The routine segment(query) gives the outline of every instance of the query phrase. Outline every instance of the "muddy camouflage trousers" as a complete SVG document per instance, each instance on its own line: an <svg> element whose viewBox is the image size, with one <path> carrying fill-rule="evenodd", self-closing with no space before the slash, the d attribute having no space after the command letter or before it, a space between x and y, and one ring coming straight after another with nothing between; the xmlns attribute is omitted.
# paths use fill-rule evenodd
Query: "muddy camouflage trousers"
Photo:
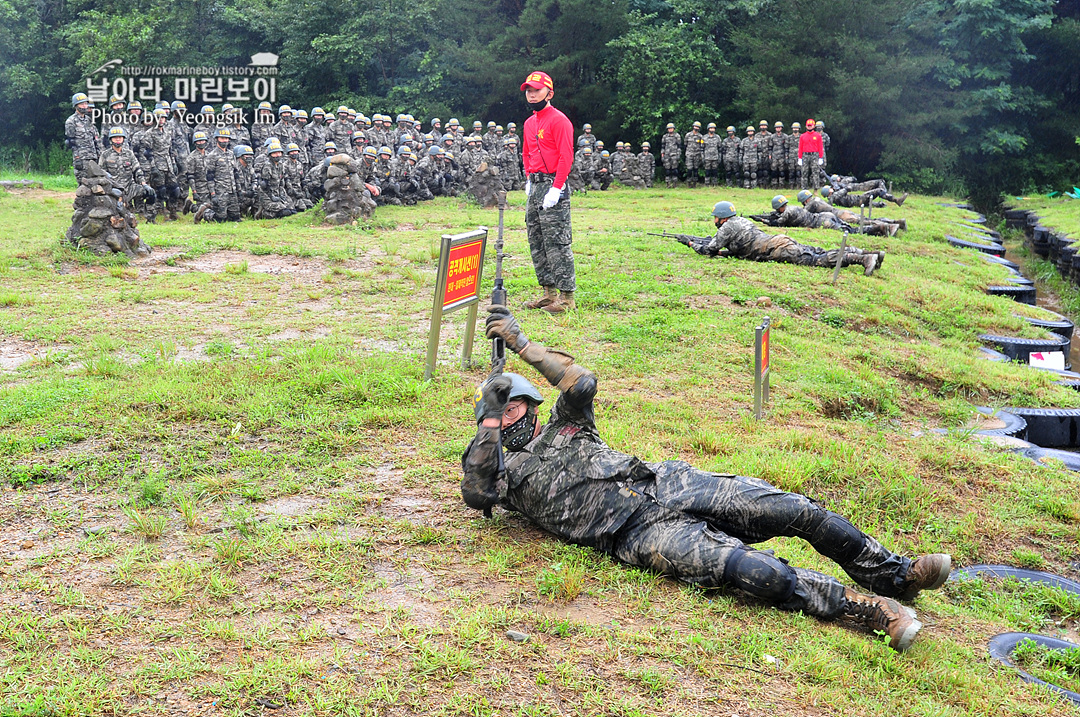
<svg viewBox="0 0 1080 717"><path fill-rule="evenodd" d="M615 537L612 554L625 563L653 570L704 587L730 586L782 609L799 610L826 619L838 617L844 606L844 586L834 577L789 565L770 551L758 551L746 546L780 536L799 537L808 541L819 553L838 563L855 582L874 593L894 597L900 595L911 561L884 548L879 542L855 528L849 521L803 495L785 492L760 479L701 471L680 460L653 465L657 478L634 488L652 499L634 514Z"/></svg>

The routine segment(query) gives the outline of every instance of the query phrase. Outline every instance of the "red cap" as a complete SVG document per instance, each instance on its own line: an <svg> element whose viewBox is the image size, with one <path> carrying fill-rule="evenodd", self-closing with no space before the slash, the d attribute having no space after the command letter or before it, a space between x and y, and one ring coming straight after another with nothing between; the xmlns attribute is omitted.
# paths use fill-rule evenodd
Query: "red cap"
<svg viewBox="0 0 1080 717"><path fill-rule="evenodd" d="M553 90L553 81L549 75L542 71L535 71L530 73L520 87L520 91L524 91L527 87L531 87L535 89L540 89L544 87Z"/></svg>
<svg viewBox="0 0 1080 717"><path fill-rule="evenodd" d="M804 126L808 129L814 127L815 125L815 120L811 119L807 119Z"/></svg>

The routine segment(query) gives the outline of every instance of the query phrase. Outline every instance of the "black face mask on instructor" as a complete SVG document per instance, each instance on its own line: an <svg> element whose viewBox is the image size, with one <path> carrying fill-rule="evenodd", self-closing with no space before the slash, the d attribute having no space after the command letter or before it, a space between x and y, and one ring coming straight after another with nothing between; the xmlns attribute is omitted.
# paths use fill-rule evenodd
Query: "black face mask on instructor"
<svg viewBox="0 0 1080 717"><path fill-rule="evenodd" d="M550 90L544 100L534 103L529 101L527 93L525 96L525 102L530 111L534 112L538 112L549 106L550 102Z"/></svg>

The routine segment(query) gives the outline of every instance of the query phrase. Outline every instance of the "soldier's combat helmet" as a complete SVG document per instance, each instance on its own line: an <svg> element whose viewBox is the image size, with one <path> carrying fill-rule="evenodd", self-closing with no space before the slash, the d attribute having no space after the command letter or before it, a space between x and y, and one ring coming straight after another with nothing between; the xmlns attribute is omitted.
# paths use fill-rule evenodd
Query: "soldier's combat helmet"
<svg viewBox="0 0 1080 717"><path fill-rule="evenodd" d="M200 130L195 132L192 138L192 142L196 144L201 141L206 143L209 139L205 131Z"/></svg>
<svg viewBox="0 0 1080 717"><path fill-rule="evenodd" d="M231 129L227 127L221 127L216 130L215 137L219 138L223 137L231 139Z"/></svg>
<svg viewBox="0 0 1080 717"><path fill-rule="evenodd" d="M89 102L89 97L84 93L79 92L72 95L71 102L71 107L76 107L80 104Z"/></svg>
<svg viewBox="0 0 1080 717"><path fill-rule="evenodd" d="M491 130L495 129L497 125L496 122L492 121L488 121L487 125L487 129Z"/></svg>
<svg viewBox="0 0 1080 717"><path fill-rule="evenodd" d="M233 148L233 153L234 157L238 158L242 156L253 156L254 152L250 146L241 144Z"/></svg>
<svg viewBox="0 0 1080 717"><path fill-rule="evenodd" d="M279 141L275 138L266 146L267 154L270 155L276 153L283 153L283 148Z"/></svg>
<svg viewBox="0 0 1080 717"><path fill-rule="evenodd" d="M289 142L286 147L286 152L290 154L294 152L299 153L300 149L298 145L293 142Z"/></svg>
<svg viewBox="0 0 1080 717"><path fill-rule="evenodd" d="M641 144L642 149L651 149L651 144L646 141Z"/></svg>
<svg viewBox="0 0 1080 717"><path fill-rule="evenodd" d="M747 134L754 134L755 130L753 126L747 126L746 131Z"/></svg>
<svg viewBox="0 0 1080 717"><path fill-rule="evenodd" d="M324 144L324 152L327 150L332 150L337 151L337 146L335 142L331 141L326 141Z"/></svg>
<svg viewBox="0 0 1080 717"><path fill-rule="evenodd" d="M700 129L702 125L700 121L694 121L692 125L693 129Z"/></svg>
<svg viewBox="0 0 1080 717"><path fill-rule="evenodd" d="M800 203L804 203L809 200L812 196L812 192L808 190L804 189L797 192L797 199Z"/></svg>
<svg viewBox="0 0 1080 717"><path fill-rule="evenodd" d="M110 143L113 138L118 137L124 138L127 137L127 133L123 127L112 127L109 132Z"/></svg>
<svg viewBox="0 0 1080 717"><path fill-rule="evenodd" d="M392 156L393 154L392 150L388 146L383 146L379 148L378 153L380 155L384 155L384 154L388 157Z"/></svg>
<svg viewBox="0 0 1080 717"><path fill-rule="evenodd" d="M525 414L511 425L501 429L502 446L510 451L518 451L525 447L532 439L535 430L537 418L537 408L544 399L535 386L521 375L510 372L506 372L502 375L510 379L511 384L508 400L525 399L527 406ZM474 413L479 423L481 416L485 384L478 387L474 394Z"/></svg>
<svg viewBox="0 0 1080 717"><path fill-rule="evenodd" d="M768 127L768 123L767 121L763 119L764 120L759 121L759 127L763 127L766 128Z"/></svg>
<svg viewBox="0 0 1080 717"><path fill-rule="evenodd" d="M828 198L833 192L832 186L823 186L820 191L823 197Z"/></svg>
<svg viewBox="0 0 1080 717"><path fill-rule="evenodd" d="M200 110L200 114L208 115L213 115L215 111L212 105L203 105Z"/></svg>
<svg viewBox="0 0 1080 717"><path fill-rule="evenodd" d="M587 123L583 125L583 130L586 131L591 131L592 129L592 125L588 123Z"/></svg>
<svg viewBox="0 0 1080 717"><path fill-rule="evenodd" d="M127 103L127 110L131 111L135 109L142 111L143 107L140 101L136 100L133 100Z"/></svg>
<svg viewBox="0 0 1080 717"><path fill-rule="evenodd" d="M306 120L309 116L306 110L300 109L295 111L295 116L298 120L302 118Z"/></svg>
<svg viewBox="0 0 1080 717"><path fill-rule="evenodd" d="M675 127L674 123L668 123L665 129L668 130L673 130L676 128Z"/></svg>
<svg viewBox="0 0 1080 717"><path fill-rule="evenodd" d="M786 197L782 195L777 195L772 198L771 205L774 210L778 210L787 205L788 201Z"/></svg>
<svg viewBox="0 0 1080 717"><path fill-rule="evenodd" d="M706 129L709 130L715 130L717 127L716 123L711 122L707 125Z"/></svg>
<svg viewBox="0 0 1080 717"><path fill-rule="evenodd" d="M374 146L369 145L363 149L362 154L363 157L369 157L375 160L378 156L378 152Z"/></svg>
<svg viewBox="0 0 1080 717"><path fill-rule="evenodd" d="M726 129L726 132L730 133L734 133L736 131L734 126L729 125Z"/></svg>
<svg viewBox="0 0 1080 717"><path fill-rule="evenodd" d="M715 217L722 219L730 218L736 215L735 207L731 201L720 201L715 204L711 213Z"/></svg>
<svg viewBox="0 0 1080 717"><path fill-rule="evenodd" d="M173 111L186 111L186 104L182 101L178 100L174 100L171 104L170 109Z"/></svg>
<svg viewBox="0 0 1080 717"><path fill-rule="evenodd" d="M791 128L793 131L796 130L801 130L801 124L797 121L792 123Z"/></svg>
<svg viewBox="0 0 1080 717"><path fill-rule="evenodd" d="M320 116L325 116L325 112L322 107L317 106L311 110L310 114L312 118Z"/></svg>
<svg viewBox="0 0 1080 717"><path fill-rule="evenodd" d="M784 125L785 124L781 121L776 121L774 124L774 129L777 128L783 129Z"/></svg>

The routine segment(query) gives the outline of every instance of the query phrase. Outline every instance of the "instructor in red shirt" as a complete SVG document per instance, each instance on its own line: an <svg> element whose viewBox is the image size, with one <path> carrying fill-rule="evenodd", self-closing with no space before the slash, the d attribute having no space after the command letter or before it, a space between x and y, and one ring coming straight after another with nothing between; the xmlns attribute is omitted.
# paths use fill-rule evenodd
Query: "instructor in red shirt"
<svg viewBox="0 0 1080 717"><path fill-rule="evenodd" d="M555 315L574 309L575 273L571 243L570 192L566 183L573 161L573 127L566 115L549 104L554 95L553 81L547 73L534 70L520 87L533 113L524 123L522 157L527 180L525 190L527 195L526 224L531 255L538 282L544 292L542 297L525 303L526 308L540 308Z"/></svg>
<svg viewBox="0 0 1080 717"><path fill-rule="evenodd" d="M810 185L815 191L821 187L820 176L821 172L820 167L824 162L824 154L823 139L820 133L815 130L815 120L807 119L805 125L806 131L799 137L798 154L797 164L801 167L801 188L805 189Z"/></svg>

